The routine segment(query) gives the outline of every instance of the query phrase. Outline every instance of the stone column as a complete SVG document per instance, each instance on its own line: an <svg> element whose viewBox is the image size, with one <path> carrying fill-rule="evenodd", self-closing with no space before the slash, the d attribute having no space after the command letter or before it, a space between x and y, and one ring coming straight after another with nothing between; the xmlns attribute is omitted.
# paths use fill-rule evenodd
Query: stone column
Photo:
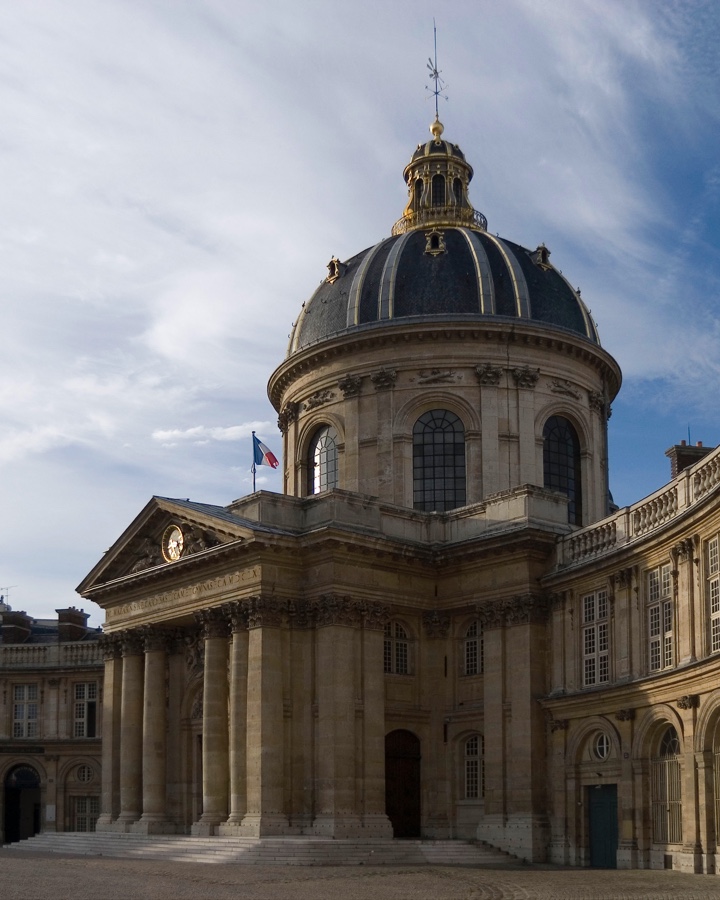
<svg viewBox="0 0 720 900"><path fill-rule="evenodd" d="M144 664L142 639L138 631L132 630L122 633L122 688L120 742L120 814L115 822L114 830L127 831L132 823L136 822L140 816L142 799L142 729L143 707L143 672Z"/></svg>
<svg viewBox="0 0 720 900"><path fill-rule="evenodd" d="M119 812L121 703L122 693L122 660L120 656L121 644L117 635L103 635L100 639L105 662L103 693L101 815L97 821L96 830L101 831L107 830Z"/></svg>
<svg viewBox="0 0 720 900"><path fill-rule="evenodd" d="M167 718L166 693L166 673L168 634L164 631L150 626L143 629L145 657L144 668L145 673L144 690L142 770L143 810L141 819L131 828L134 832L147 834L172 832L166 814L166 740Z"/></svg>
<svg viewBox="0 0 720 900"><path fill-rule="evenodd" d="M232 638L230 657L229 750L230 809L227 822L219 826L219 833L225 835L237 834L247 809L246 723L247 718L248 645L247 609L237 601L226 605L231 626Z"/></svg>
<svg viewBox="0 0 720 900"><path fill-rule="evenodd" d="M355 630L360 624L360 609L348 598L329 596L318 601L316 643L317 648L316 681L318 713L317 813L313 825L313 833L336 838L347 838L360 836L362 829L355 796L356 749L355 682L357 663L355 656Z"/></svg>
<svg viewBox="0 0 720 900"><path fill-rule="evenodd" d="M284 739L282 620L283 606L279 601L257 597L248 601L249 618L247 716L247 811L241 826L241 834L258 837L268 835L289 833L290 829L285 809L284 794Z"/></svg>
<svg viewBox="0 0 720 900"><path fill-rule="evenodd" d="M368 837L393 838L392 826L385 812L385 683L383 662L384 658L384 627L389 618L389 609L383 603L364 603L363 618L363 656L362 665L363 679L362 688L363 710L363 773L364 777L363 834Z"/></svg>
<svg viewBox="0 0 720 900"><path fill-rule="evenodd" d="M208 609L196 615L203 628L204 645L203 722L202 757L203 779L203 814L192 827L192 835L211 835L216 833L218 826L228 818L229 767L228 744L228 622L226 612L221 609Z"/></svg>

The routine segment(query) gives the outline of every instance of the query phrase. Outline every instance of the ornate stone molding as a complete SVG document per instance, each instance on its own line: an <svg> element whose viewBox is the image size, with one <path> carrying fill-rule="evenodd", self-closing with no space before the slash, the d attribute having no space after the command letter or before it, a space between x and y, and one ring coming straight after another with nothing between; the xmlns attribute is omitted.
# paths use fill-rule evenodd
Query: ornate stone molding
<svg viewBox="0 0 720 900"><path fill-rule="evenodd" d="M635 709L631 708L622 708L617 711L615 715L616 720L621 721L631 721L635 719L636 713Z"/></svg>
<svg viewBox="0 0 720 900"><path fill-rule="evenodd" d="M674 545L671 552L675 559L692 559L694 550L694 542L692 538L685 538Z"/></svg>
<svg viewBox="0 0 720 900"><path fill-rule="evenodd" d="M501 366L494 366L488 363L484 363L475 367L475 374L480 385L485 386L498 386L503 370Z"/></svg>
<svg viewBox="0 0 720 900"><path fill-rule="evenodd" d="M149 652L159 650L167 651L172 643L174 636L169 630L149 625L145 625L141 629L143 644L145 652Z"/></svg>
<svg viewBox="0 0 720 900"><path fill-rule="evenodd" d="M418 373L417 379L417 383L421 385L428 385L454 383L461 380L462 376L458 374L453 370L430 369L432 370L423 370Z"/></svg>
<svg viewBox="0 0 720 900"><path fill-rule="evenodd" d="M278 627L282 625L283 621L283 615L286 610L286 605L281 601L274 598L260 597L251 597L247 603L248 615L248 628L252 629L260 627Z"/></svg>
<svg viewBox="0 0 720 900"><path fill-rule="evenodd" d="M161 550L159 542L153 540L146 536L140 539L137 551L138 558L130 570L130 574L135 574L148 568L162 564L164 561L162 557Z"/></svg>
<svg viewBox="0 0 720 900"><path fill-rule="evenodd" d="M695 694L681 696L677 701L677 707L681 709L693 709L699 707L699 695Z"/></svg>
<svg viewBox="0 0 720 900"><path fill-rule="evenodd" d="M633 566L616 571L611 577L611 581L616 591L619 590L630 588L632 584L632 578L634 570Z"/></svg>
<svg viewBox="0 0 720 900"><path fill-rule="evenodd" d="M185 654L186 666L189 672L198 671L202 672L204 669L204 643L201 639L198 631L187 631L183 636L183 640L185 648Z"/></svg>
<svg viewBox="0 0 720 900"><path fill-rule="evenodd" d="M232 633L236 633L247 630L248 626L248 611L245 605L239 601L231 601L222 605L230 625L230 629Z"/></svg>
<svg viewBox="0 0 720 900"><path fill-rule="evenodd" d="M289 622L292 628L299 629L308 629L313 627L314 623L314 610L311 604L303 599L298 600L293 600L289 601L287 610Z"/></svg>
<svg viewBox="0 0 720 900"><path fill-rule="evenodd" d="M185 545L184 555L194 554L213 547L221 543L220 539L212 532L206 531L198 526L192 525L185 529L183 526L183 530L185 537Z"/></svg>
<svg viewBox="0 0 720 900"><path fill-rule="evenodd" d="M382 631L387 623L390 619L391 615L389 606L377 601L365 601L361 603L361 607L364 627L369 630L373 630Z"/></svg>
<svg viewBox="0 0 720 900"><path fill-rule="evenodd" d="M526 365L524 366L511 369L511 373L516 385L518 388L533 389L536 385L539 378L540 369L532 369Z"/></svg>
<svg viewBox="0 0 720 900"><path fill-rule="evenodd" d="M222 606L199 611L195 613L195 618L201 628L201 635L203 639L227 637L229 630L229 623L226 611Z"/></svg>
<svg viewBox="0 0 720 900"><path fill-rule="evenodd" d="M144 646L143 635L139 629L132 629L118 633L119 637L122 657L136 655L142 655L144 651Z"/></svg>
<svg viewBox="0 0 720 900"><path fill-rule="evenodd" d="M315 392L308 397L303 406L304 410L309 411L329 403L335 397L335 393L329 389L323 389Z"/></svg>
<svg viewBox="0 0 720 900"><path fill-rule="evenodd" d="M277 422L279 430L284 434L286 433L291 423L297 420L299 409L299 404L295 402L287 402L279 413Z"/></svg>
<svg viewBox="0 0 720 900"><path fill-rule="evenodd" d="M568 396L579 401L581 395L579 391L573 383L566 379L552 379L550 383L550 390L555 393L565 396Z"/></svg>
<svg viewBox="0 0 720 900"><path fill-rule="evenodd" d="M588 391L588 401L590 409L602 414L605 410L605 399L602 393L592 390Z"/></svg>
<svg viewBox="0 0 720 900"><path fill-rule="evenodd" d="M521 624L537 623L541 624L547 621L551 601L549 595L541 595L525 594L494 601L487 601L479 603L476 608L479 621L486 627L498 627L504 625L510 626Z"/></svg>
<svg viewBox="0 0 720 900"><path fill-rule="evenodd" d="M191 710L190 715L190 719L201 719L203 716L203 692L199 691L196 697Z"/></svg>
<svg viewBox="0 0 720 900"><path fill-rule="evenodd" d="M119 657L121 653L121 640L119 634L103 634L99 639L99 644L104 660L108 661Z"/></svg>
<svg viewBox="0 0 720 900"><path fill-rule="evenodd" d="M314 604L316 625L322 627L331 625L358 626L362 623L362 605L348 596L340 596L332 594L320 597Z"/></svg>
<svg viewBox="0 0 720 900"><path fill-rule="evenodd" d="M362 376L352 375L347 375L337 381L338 386L342 392L344 398L360 395L361 391L363 378Z"/></svg>
<svg viewBox="0 0 720 900"><path fill-rule="evenodd" d="M371 380L377 391L383 390L387 390L393 387L397 378L397 371L384 368L370 375Z"/></svg>
<svg viewBox="0 0 720 900"><path fill-rule="evenodd" d="M569 721L566 719L555 719L550 716L548 724L551 734L559 731L566 731L569 726Z"/></svg>
<svg viewBox="0 0 720 900"><path fill-rule="evenodd" d="M428 638L446 638L448 634L450 626L450 616L435 611L424 613L422 619L425 632Z"/></svg>

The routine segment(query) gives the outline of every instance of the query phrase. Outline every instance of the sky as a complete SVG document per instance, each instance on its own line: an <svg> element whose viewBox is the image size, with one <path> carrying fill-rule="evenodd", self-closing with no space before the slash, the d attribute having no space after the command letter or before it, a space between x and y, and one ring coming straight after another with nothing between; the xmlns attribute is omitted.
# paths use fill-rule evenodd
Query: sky
<svg viewBox="0 0 720 900"><path fill-rule="evenodd" d="M609 424L611 491L621 506L636 502L670 479L665 450L682 439L720 444L720 6L715 0L363 0L22 0L4 0L0 12L0 594L39 619L69 605L84 606L101 625L103 612L75 595L75 587L154 494L225 505L251 491L251 430L279 455L282 440L265 390L269 376L285 355L290 327L334 256L345 259L388 236L407 199L401 172L434 116L426 63L433 50L433 16L438 27L438 64L448 88L439 108L446 138L460 145L475 170L470 199L488 218L489 230L530 248L545 241L554 263L581 292L625 378ZM257 488L281 491L280 473L262 468Z"/></svg>

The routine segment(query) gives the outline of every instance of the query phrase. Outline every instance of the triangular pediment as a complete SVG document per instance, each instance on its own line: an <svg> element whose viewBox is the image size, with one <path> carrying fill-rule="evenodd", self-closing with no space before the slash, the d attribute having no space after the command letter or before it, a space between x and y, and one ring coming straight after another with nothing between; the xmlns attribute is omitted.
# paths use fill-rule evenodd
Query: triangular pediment
<svg viewBox="0 0 720 900"><path fill-rule="evenodd" d="M232 514L224 507L190 501L159 497L154 497L113 544L78 586L77 591L84 595L101 585L149 572L199 554L208 555L215 549L225 545L253 540L257 530L264 530L261 526Z"/></svg>

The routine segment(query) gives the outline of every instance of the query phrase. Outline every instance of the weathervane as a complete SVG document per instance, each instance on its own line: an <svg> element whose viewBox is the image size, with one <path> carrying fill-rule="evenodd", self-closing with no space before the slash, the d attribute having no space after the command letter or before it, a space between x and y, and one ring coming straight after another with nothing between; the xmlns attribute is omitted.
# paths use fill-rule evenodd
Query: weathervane
<svg viewBox="0 0 720 900"><path fill-rule="evenodd" d="M434 82L434 90L426 86L426 88L435 98L436 121L439 119L438 98L441 97L447 101L448 97L444 92L448 86L441 77L441 72L437 67L437 34L435 21L433 18L434 44L434 60L431 58L428 59L427 67L430 72L430 80Z"/></svg>

